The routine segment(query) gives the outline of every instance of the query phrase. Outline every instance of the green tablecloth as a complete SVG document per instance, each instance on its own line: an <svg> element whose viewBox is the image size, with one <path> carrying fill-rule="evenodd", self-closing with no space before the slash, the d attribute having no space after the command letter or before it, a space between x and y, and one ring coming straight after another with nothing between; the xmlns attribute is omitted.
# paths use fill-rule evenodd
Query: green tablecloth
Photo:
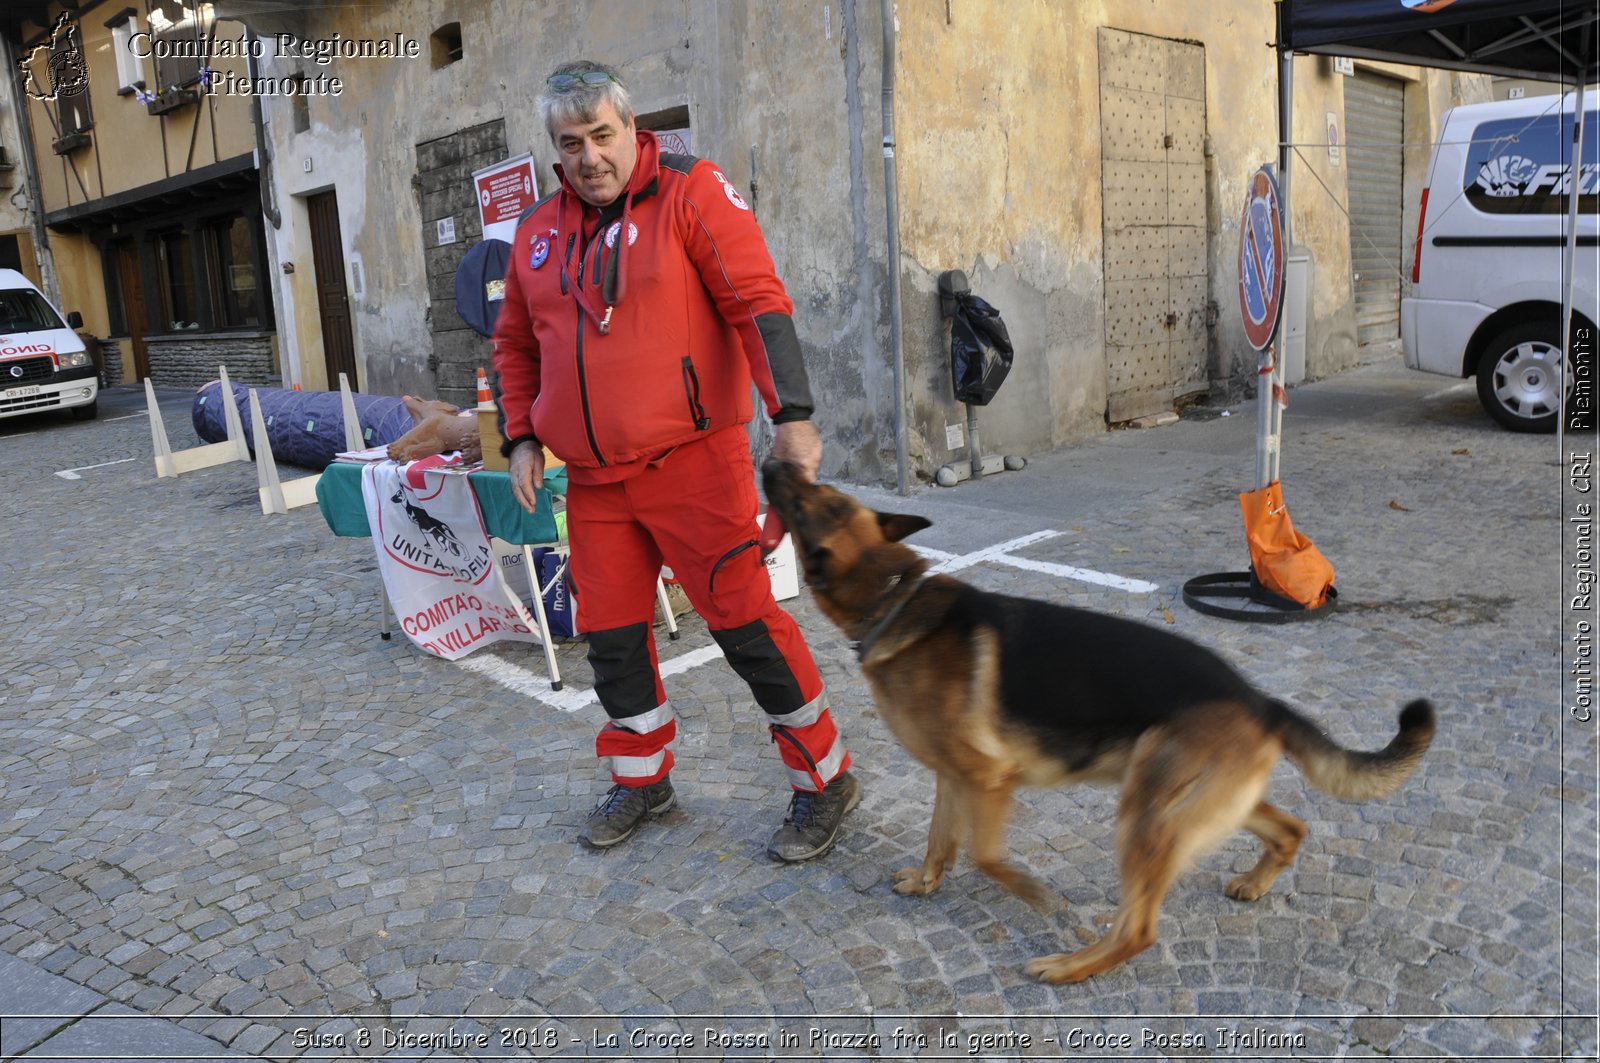
<svg viewBox="0 0 1600 1063"><path fill-rule="evenodd" d="M566 468L559 468L546 476L537 512L528 514L513 496L508 472L481 470L467 474L488 532L492 536L514 544L555 543L558 537L551 494L566 492ZM327 467L318 481L316 492L319 508L330 529L338 536L368 537L370 533L362 491L362 464L335 462Z"/></svg>

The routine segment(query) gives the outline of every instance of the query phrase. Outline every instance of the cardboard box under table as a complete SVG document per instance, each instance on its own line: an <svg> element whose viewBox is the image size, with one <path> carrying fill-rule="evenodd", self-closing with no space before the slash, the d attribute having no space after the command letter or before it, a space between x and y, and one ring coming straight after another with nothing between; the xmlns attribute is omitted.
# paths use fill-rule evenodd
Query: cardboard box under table
<svg viewBox="0 0 1600 1063"><path fill-rule="evenodd" d="M512 492L508 473L485 470L466 473L489 536L521 547L531 584L533 615L529 617L523 602L507 587L507 597L518 613L523 615L541 639L554 690L562 686L543 600L546 587L565 576L565 544L560 543L552 495L565 492L566 470L559 467L546 476L535 513L530 514L520 506ZM330 529L338 536L371 537L362 488L362 463L334 462L323 473L316 490L319 508ZM556 548L563 553L563 563L552 579L541 585L533 561L534 546ZM389 639L389 602L379 573L379 588L383 611L382 638Z"/></svg>

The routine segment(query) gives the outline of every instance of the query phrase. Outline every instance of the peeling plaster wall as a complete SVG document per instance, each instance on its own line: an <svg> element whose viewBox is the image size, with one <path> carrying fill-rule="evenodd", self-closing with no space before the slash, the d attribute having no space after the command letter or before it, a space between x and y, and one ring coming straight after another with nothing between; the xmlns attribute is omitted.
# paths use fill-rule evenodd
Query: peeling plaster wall
<svg viewBox="0 0 1600 1063"><path fill-rule="evenodd" d="M899 143L905 342L909 403L909 464L923 479L966 452L946 449L945 425L965 422L965 409L953 401L946 327L938 315L936 283L942 271L964 270L974 291L1001 311L1017 352L1011 374L992 403L977 414L986 452L1032 453L1098 428L1096 411L1104 411L1106 384L1101 349L1103 312L1100 223L1098 80L1095 37L1099 4L1025 2L1009 5L1003 20L978 0L910 0L899 5L897 131Z"/></svg>
<svg viewBox="0 0 1600 1063"><path fill-rule="evenodd" d="M24 156L25 147L18 118L20 97L14 77L0 77L0 146L4 147L11 167L0 176L0 232L31 230L32 214Z"/></svg>

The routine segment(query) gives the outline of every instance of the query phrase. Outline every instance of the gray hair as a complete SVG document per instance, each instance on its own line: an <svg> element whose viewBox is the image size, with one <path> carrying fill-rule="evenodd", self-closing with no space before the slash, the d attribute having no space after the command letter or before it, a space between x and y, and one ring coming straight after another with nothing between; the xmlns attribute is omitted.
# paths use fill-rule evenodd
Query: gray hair
<svg viewBox="0 0 1600 1063"><path fill-rule="evenodd" d="M634 112L628 90L614 70L606 65L587 60L575 60L561 65L551 72L537 101L540 116L553 141L556 124L593 121L601 102L609 102L625 125L633 122ZM607 77L599 85L580 80L583 76L597 74ZM573 79L567 84L552 84L562 79Z"/></svg>

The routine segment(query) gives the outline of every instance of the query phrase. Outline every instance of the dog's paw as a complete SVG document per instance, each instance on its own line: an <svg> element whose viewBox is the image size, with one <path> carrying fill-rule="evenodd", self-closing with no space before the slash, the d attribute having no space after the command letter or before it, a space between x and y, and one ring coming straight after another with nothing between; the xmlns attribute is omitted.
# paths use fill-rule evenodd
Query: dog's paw
<svg viewBox="0 0 1600 1063"><path fill-rule="evenodd" d="M1027 962L1024 969L1027 974L1044 982L1054 984L1078 983L1085 980L1095 972L1086 965L1074 960L1076 953L1059 953L1037 957Z"/></svg>
<svg viewBox="0 0 1600 1063"><path fill-rule="evenodd" d="M1270 888L1270 883L1262 884L1250 872L1238 876L1229 882L1225 890L1227 896L1236 900L1248 902L1256 901L1267 893Z"/></svg>
<svg viewBox="0 0 1600 1063"><path fill-rule="evenodd" d="M935 890L942 879L942 875L928 876L922 865L915 865L896 872L894 876L894 891L900 894L910 896L927 895Z"/></svg>

